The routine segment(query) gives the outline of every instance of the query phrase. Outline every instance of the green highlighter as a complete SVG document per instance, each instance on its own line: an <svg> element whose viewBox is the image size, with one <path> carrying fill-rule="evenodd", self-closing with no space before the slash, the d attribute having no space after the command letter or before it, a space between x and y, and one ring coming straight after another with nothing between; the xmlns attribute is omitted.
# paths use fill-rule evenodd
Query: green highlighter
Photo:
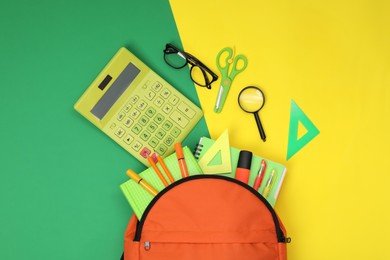
<svg viewBox="0 0 390 260"><path fill-rule="evenodd" d="M183 140L195 126L203 115L201 109L194 104L182 94L153 71L129 51L125 48L121 48L87 89L74 106L76 110L146 166L150 166L147 158L156 152L164 157L174 152L174 144Z"/></svg>

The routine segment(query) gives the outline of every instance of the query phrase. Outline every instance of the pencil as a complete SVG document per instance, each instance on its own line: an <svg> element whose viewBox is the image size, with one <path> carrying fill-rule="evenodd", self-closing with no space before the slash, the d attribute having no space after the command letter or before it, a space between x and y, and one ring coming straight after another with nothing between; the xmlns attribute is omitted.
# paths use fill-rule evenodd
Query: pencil
<svg viewBox="0 0 390 260"><path fill-rule="evenodd" d="M168 183L162 174L160 170L159 170L152 157L148 157L148 160L154 170L166 188L169 184Z"/></svg>
<svg viewBox="0 0 390 260"><path fill-rule="evenodd" d="M169 170L164 162L164 161L160 155L156 153L156 157L161 166L168 177L171 183L173 183L175 181Z"/></svg>

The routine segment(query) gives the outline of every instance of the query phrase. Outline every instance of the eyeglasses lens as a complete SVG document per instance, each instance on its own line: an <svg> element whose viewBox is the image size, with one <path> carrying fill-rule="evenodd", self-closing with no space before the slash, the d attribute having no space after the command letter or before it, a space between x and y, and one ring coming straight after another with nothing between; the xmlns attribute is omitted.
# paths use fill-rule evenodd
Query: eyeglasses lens
<svg viewBox="0 0 390 260"><path fill-rule="evenodd" d="M212 80L212 75L211 75L206 71L195 65L191 69L191 77L193 81L197 84L201 86L207 86Z"/></svg>
<svg viewBox="0 0 390 260"><path fill-rule="evenodd" d="M172 51L174 52L166 53L165 54L165 60L168 64L174 68L180 68L184 67L187 63L187 61L185 57L181 55L179 54L181 53L176 52Z"/></svg>

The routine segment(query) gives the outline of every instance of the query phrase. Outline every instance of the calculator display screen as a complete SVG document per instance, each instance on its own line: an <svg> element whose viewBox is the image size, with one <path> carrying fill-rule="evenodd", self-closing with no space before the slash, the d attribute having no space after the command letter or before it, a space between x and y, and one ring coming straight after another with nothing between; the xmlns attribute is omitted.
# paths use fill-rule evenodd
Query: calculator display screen
<svg viewBox="0 0 390 260"><path fill-rule="evenodd" d="M140 70L133 63L129 63L114 82L110 88L106 92L99 100L92 109L91 113L101 120L119 98L126 90L140 72Z"/></svg>

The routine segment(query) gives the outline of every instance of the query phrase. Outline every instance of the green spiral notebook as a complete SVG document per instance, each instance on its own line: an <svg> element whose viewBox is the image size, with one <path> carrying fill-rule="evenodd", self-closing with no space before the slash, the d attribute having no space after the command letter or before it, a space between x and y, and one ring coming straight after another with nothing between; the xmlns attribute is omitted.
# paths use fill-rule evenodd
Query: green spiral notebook
<svg viewBox="0 0 390 260"><path fill-rule="evenodd" d="M142 215L146 208L152 200L153 196L145 190L138 184L130 179L124 183L120 185L121 190L129 203L138 219L141 219ZM191 151L188 147L183 147L183 151L186 163L188 169L189 175L195 175L203 173ZM139 174L141 177L157 190L160 191L164 189L165 187L153 169L150 167ZM175 180L178 180L182 178L176 154L175 152L164 159L164 162ZM159 163L156 163L158 167L165 177L165 173ZM169 182L168 178L165 179Z"/></svg>
<svg viewBox="0 0 390 260"><path fill-rule="evenodd" d="M275 179L269 194L266 199L270 204L274 207L282 185L286 172L286 167L283 165L257 155L253 154L251 167L249 180L248 185L252 187L254 183L258 173L262 159L264 159L267 165L263 181L261 185L258 190L259 193L262 194L266 185L268 179L270 178L271 172L274 169L276 173L276 179ZM216 141L206 137L201 137L198 143L194 152L195 158L199 161L207 152L213 145ZM239 156L240 150L236 148L230 146L230 155L231 171L223 174L224 176L228 176L235 179L235 173Z"/></svg>

